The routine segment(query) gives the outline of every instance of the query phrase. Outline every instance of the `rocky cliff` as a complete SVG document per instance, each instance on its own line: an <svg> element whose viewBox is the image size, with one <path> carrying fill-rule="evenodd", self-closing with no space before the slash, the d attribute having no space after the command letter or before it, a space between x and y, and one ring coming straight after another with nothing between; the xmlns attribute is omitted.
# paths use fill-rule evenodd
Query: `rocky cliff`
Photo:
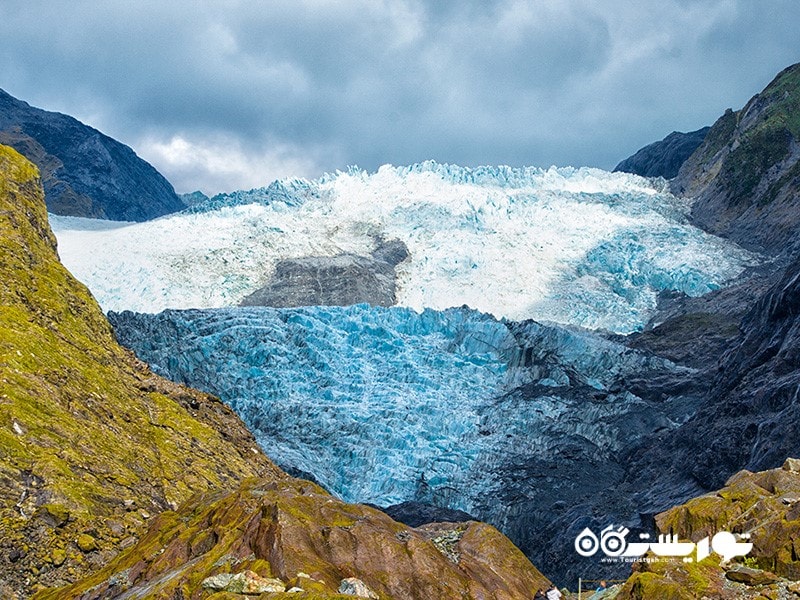
<svg viewBox="0 0 800 600"><path fill-rule="evenodd" d="M647 177L663 177L667 179L675 178L683 164L703 142L711 127L706 127L686 133L674 131L663 139L646 146L618 164L613 171L628 172Z"/></svg>
<svg viewBox="0 0 800 600"><path fill-rule="evenodd" d="M150 516L178 504L197 491L237 483L243 476L283 476L263 454L234 413L213 397L162 380L115 342L110 327L90 293L59 264L54 239L49 229L37 169L13 150L0 146L0 413L3 425L0 429L0 584L24 594L40 584L59 584L87 573L109 559L120 545L134 542ZM74 542L85 535L85 551Z"/></svg>
<svg viewBox="0 0 800 600"><path fill-rule="evenodd" d="M800 537L800 460L789 458L781 467L761 472L741 471L730 478L722 489L693 499L656 516L655 522L659 531L678 535L680 540L696 542L722 531L748 535L753 547L747 554L727 561L715 553L697 563L664 558L635 565L633 574L615 597L621 599L673 598L677 600L705 597L730 600L745 598L797 598L800 594L800 561L798 557L798 541Z"/></svg>
<svg viewBox="0 0 800 600"><path fill-rule="evenodd" d="M659 440L636 460L639 473L654 478L665 468L670 471L673 482L680 480L707 490L719 487L731 473L743 468L755 470L777 467L787 456L800 454L800 438L795 427L799 417L796 393L800 383L800 362L797 351L800 346L800 260L795 260L769 290L761 296L740 323L741 333L728 347L714 370L708 371L706 376L713 382L705 399L696 414L671 435Z"/></svg>
<svg viewBox="0 0 800 600"><path fill-rule="evenodd" d="M386 598L514 598L547 581L507 539L488 526L472 523L412 531L373 509L340 503L316 485L292 479L273 465L234 413L214 397L162 380L115 342L108 323L90 293L59 264L53 236L49 228L37 168L11 148L0 146L0 431L0 595L11 600L37 593L43 598L204 598L246 578L249 586L269 576L280 577L321 598L335 598L337 590L366 585ZM220 588L202 585L204 578L219 575L228 582Z"/></svg>
<svg viewBox="0 0 800 600"><path fill-rule="evenodd" d="M715 123L702 144L683 165L672 183L672 189L677 194L696 198L692 212L693 222L710 232L730 238L746 247L774 254L781 253L794 238L800 221L800 63L783 70L761 93L755 96L739 111L728 111Z"/></svg>
<svg viewBox="0 0 800 600"><path fill-rule="evenodd" d="M11 146L37 165L41 174L48 210L54 214L126 221L142 221L180 210L185 207L168 181L149 164L137 156L132 149L69 116L32 107L0 90L0 143Z"/></svg>

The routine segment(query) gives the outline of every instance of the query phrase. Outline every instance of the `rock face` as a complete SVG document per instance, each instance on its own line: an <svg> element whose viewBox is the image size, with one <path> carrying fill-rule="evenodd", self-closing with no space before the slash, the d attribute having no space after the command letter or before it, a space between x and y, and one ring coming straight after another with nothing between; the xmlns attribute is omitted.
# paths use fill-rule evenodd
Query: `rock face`
<svg viewBox="0 0 800 600"><path fill-rule="evenodd" d="M632 173L647 177L662 177L668 179L674 178L683 164L702 143L711 128L705 127L695 131L684 133L675 131L670 134L660 141L650 144L639 150L633 155L619 163L614 169L615 172L619 171Z"/></svg>
<svg viewBox="0 0 800 600"><path fill-rule="evenodd" d="M636 469L650 477L667 470L681 474L671 476L674 485L680 480L680 486L699 485L699 489L710 490L720 486L734 472L740 469L758 470L778 466L787 456L800 454L800 437L795 426L800 416L795 394L800 384L800 362L797 357L800 316L800 261L795 261L786 270L776 284L758 299L755 305L741 322L741 333L723 355L716 370L709 373L713 383L696 414L671 435L641 454L637 461ZM654 494L665 492L657 487Z"/></svg>
<svg viewBox="0 0 800 600"><path fill-rule="evenodd" d="M442 522L457 522L471 520L475 520L472 516L462 511L444 508L422 502L414 501L408 501L389 506L381 509L394 519L412 527L418 527L427 523Z"/></svg>
<svg viewBox="0 0 800 600"><path fill-rule="evenodd" d="M64 584L108 561L122 543L131 543L141 534L148 517L181 502L197 491L234 483L247 476L285 477L268 461L236 415L215 398L155 377L146 366L117 344L100 309L85 287L72 278L58 261L36 168L11 148L0 146L0 371L0 582L26 596L37 584Z"/></svg>
<svg viewBox="0 0 800 600"><path fill-rule="evenodd" d="M251 595L255 590L297 588L314 594L312 598L384 598L396 600L475 599L515 600L528 597L531 589L545 586L548 582L506 538L489 525L473 522L442 527L457 532L451 547L459 559L454 562L435 542L443 536L442 531L416 530L397 523L379 511L363 506L343 504L312 483L296 481L288 485L250 480L234 492L200 496L174 512L163 513L137 545L125 551L99 572L79 584L37 595L36 600L79 598L83 600L112 600L116 598L181 598L192 600L208 597L204 588Z"/></svg>
<svg viewBox="0 0 800 600"><path fill-rule="evenodd" d="M800 63L782 71L765 90L751 99L744 108L736 112L728 111L715 123L702 144L683 165L671 188L677 194L697 198L692 210L693 223L709 231L730 238L748 248L775 254L782 252L795 235L800 221Z"/></svg>
<svg viewBox="0 0 800 600"><path fill-rule="evenodd" d="M149 164L140 158L128 147L68 116L35 108L0 90L0 143L12 146L39 167L44 186L46 203L49 211L56 214L126 221L143 221L183 209L184 205L168 181Z"/></svg>
<svg viewBox="0 0 800 600"><path fill-rule="evenodd" d="M720 531L748 533L753 546L746 557L735 558L732 564L725 563L714 553L699 563L690 564L674 559L636 565L633 574L623 587L617 598L687 598L708 597L728 599L747 597L795 597L800 588L796 582L800 577L800 562L797 551L797 541L800 537L800 474L796 470L796 459L788 459L782 468L759 472L741 471L730 478L722 489L691 500L656 516L655 523L659 531L671 531L683 540L699 541ZM739 582L738 586L728 582Z"/></svg>
<svg viewBox="0 0 800 600"><path fill-rule="evenodd" d="M364 303L376 306L393 306L396 302L396 276L395 267L409 256L405 243L398 240L380 242L370 257L346 254L329 257L310 257L282 260L277 263L275 273L271 281L242 300L241 306L261 306L288 307L321 305L328 306L343 306Z"/></svg>

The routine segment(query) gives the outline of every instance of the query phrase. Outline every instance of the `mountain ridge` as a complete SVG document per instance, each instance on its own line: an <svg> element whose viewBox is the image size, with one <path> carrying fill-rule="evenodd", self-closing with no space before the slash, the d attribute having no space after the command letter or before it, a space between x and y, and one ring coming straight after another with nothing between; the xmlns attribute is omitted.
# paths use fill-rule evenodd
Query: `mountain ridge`
<svg viewBox="0 0 800 600"><path fill-rule="evenodd" d="M14 147L39 167L43 182L48 210L55 214L125 221L144 221L186 208L168 181L130 148L70 116L33 107L0 89L0 143Z"/></svg>
<svg viewBox="0 0 800 600"><path fill-rule="evenodd" d="M800 62L781 71L763 91L755 95L740 111L729 110L717 120L698 149L688 158L671 184L674 194L695 198L692 210L692 221L709 232L731 239L750 249L778 255L795 241L800 218Z"/></svg>
<svg viewBox="0 0 800 600"><path fill-rule="evenodd" d="M672 179L677 175L681 166L702 143L711 127L704 127L697 130L685 133L674 131L661 140L650 144L642 148L631 156L617 164L612 171L619 172L619 171L632 173L646 177L662 177L666 179Z"/></svg>

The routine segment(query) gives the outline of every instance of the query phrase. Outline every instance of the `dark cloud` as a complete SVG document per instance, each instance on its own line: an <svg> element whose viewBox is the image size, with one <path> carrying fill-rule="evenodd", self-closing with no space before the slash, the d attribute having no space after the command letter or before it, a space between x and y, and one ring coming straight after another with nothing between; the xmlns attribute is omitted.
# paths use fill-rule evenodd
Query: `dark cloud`
<svg viewBox="0 0 800 600"><path fill-rule="evenodd" d="M728 106L738 108L784 67L800 59L800 4L790 0L771 0L768 11L758 0L644 0L635 3L580 0L438 2L418 0L284 0L267 3L160 1L123 2L4 0L0 7L0 87L37 106L69 113L129 144L159 167L182 191L200 187L209 192L268 183L271 178L296 174L313 177L354 163L371 170L384 163L407 163L430 159L467 164L581 164L609 167L637 148L676 129L690 130L711 122Z"/></svg>

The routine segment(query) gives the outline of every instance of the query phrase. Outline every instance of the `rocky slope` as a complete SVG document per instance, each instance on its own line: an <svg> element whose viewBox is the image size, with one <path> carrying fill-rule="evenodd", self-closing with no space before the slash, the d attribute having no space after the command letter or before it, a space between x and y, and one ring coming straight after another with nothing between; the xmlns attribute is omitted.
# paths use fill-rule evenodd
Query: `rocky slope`
<svg viewBox="0 0 800 600"><path fill-rule="evenodd" d="M800 219L800 63L783 70L761 93L756 95L739 111L728 111L715 123L702 144L682 166L671 187L676 194L697 198L692 211L693 222L708 231L730 238L751 249L777 254L785 250L795 236Z"/></svg>
<svg viewBox="0 0 800 600"><path fill-rule="evenodd" d="M24 593L39 584L55 584L74 579L108 560L120 544L135 541L149 516L182 502L198 490L234 484L244 476L282 476L258 448L254 440L231 410L214 398L155 377L144 364L116 344L108 324L90 293L59 264L35 167L9 147L0 147L0 352L0 508L1 584ZM90 551L85 552L73 541L81 536L91 536Z"/></svg>
<svg viewBox="0 0 800 600"><path fill-rule="evenodd" d="M691 500L656 516L655 522L659 531L676 533L682 541L698 542L705 537L712 537L720 531L749 534L753 546L747 555L727 562L715 553L697 563L687 563L679 559L665 559L637 564L632 575L616 597L620 599L638 599L661 598L687 599L704 597L731 600L745 598L800 598L800 561L798 550L800 535L800 461L790 458L779 468L761 472L741 471L730 478L722 489Z"/></svg>
<svg viewBox="0 0 800 600"><path fill-rule="evenodd" d="M660 141L650 144L639 150L633 155L622 161L613 170L627 172L647 177L663 177L667 179L675 178L683 164L703 142L711 127L705 127L695 131L684 133L675 131L670 134Z"/></svg>
<svg viewBox="0 0 800 600"><path fill-rule="evenodd" d="M207 598L214 589L200 585L205 576L223 574L253 583L268 575L279 576L309 591L306 597L335 598L344 578L360 577L383 598L517 598L531 586L547 582L505 537L486 525L471 523L412 531L375 510L341 503L313 484L292 479L272 464L233 412L214 397L162 380L115 342L109 326L90 293L60 265L49 226L37 169L10 147L0 147L0 443L0 595L11 600L36 593L45 598ZM314 577L299 581L302 568ZM55 592L42 589L54 586L68 586Z"/></svg>
<svg viewBox="0 0 800 600"><path fill-rule="evenodd" d="M35 108L0 90L0 143L13 147L37 165L41 173L48 210L56 214L89 217L125 221L143 221L183 209L184 205L168 181L149 164L137 156L133 150L69 116Z"/></svg>
<svg viewBox="0 0 800 600"><path fill-rule="evenodd" d="M757 470L778 466L786 456L800 454L800 438L795 427L799 417L796 392L800 384L800 362L796 356L800 342L800 260L795 260L741 321L741 333L722 356L715 370L708 373L713 383L699 411L672 435L665 437L641 454L636 463L638 473L654 478L666 468L672 473L672 481L680 480L707 490L719 487L731 473L743 468Z"/></svg>
<svg viewBox="0 0 800 600"><path fill-rule="evenodd" d="M128 550L95 575L73 586L36 595L37 600L72 598L91 600L126 598L203 599L215 591L243 590L225 574L244 574L251 582L250 594L268 589L279 592L298 587L307 593L267 595L271 598L353 598L336 592L346 590L342 581L356 577L375 598L458 600L465 598L507 600L527 598L530 590L547 585L547 581L509 541L490 526L475 522L429 526L414 530L397 523L379 511L365 506L343 504L313 484L297 481L287 486L251 481L232 493L200 496L176 511L161 515L138 545ZM230 594L224 598L245 600L253 595Z"/></svg>

